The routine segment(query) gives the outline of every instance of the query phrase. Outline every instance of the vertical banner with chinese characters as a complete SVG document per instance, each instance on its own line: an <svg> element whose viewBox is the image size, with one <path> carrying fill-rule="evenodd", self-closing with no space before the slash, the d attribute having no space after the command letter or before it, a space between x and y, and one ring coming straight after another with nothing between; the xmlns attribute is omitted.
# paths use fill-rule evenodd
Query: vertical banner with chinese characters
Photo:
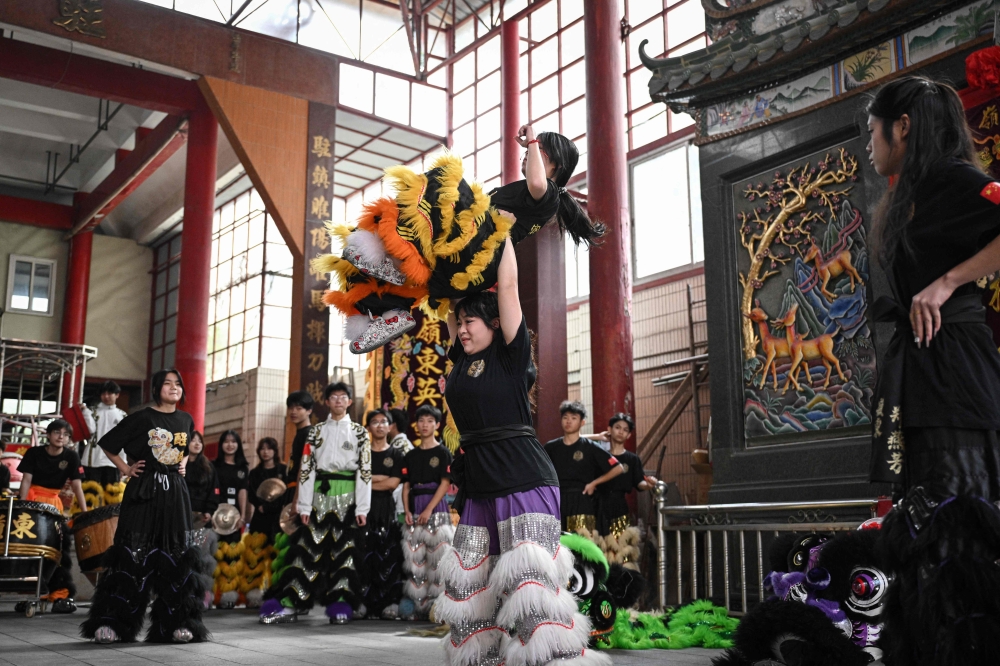
<svg viewBox="0 0 1000 666"><path fill-rule="evenodd" d="M414 416L416 409L426 404L442 410L446 414L438 437L454 452L458 447L459 435L444 398L445 385L452 365L446 354L451 346L446 323L428 318L421 312L413 311L417 324L415 328L370 355L368 409L379 407L400 409L406 412L409 421L400 428L407 432L411 440L415 439Z"/></svg>
<svg viewBox="0 0 1000 666"><path fill-rule="evenodd" d="M323 391L328 382L329 320L328 306L321 300L329 285L329 275L312 270L311 262L315 258L330 251L330 240L323 225L329 221L333 191L332 181L334 160L332 152L335 128L335 107L310 102L309 106L306 193L305 248L305 276L303 284L303 320L301 328L301 388L310 392L316 402L314 415L321 420L326 419L327 409L322 403Z"/></svg>

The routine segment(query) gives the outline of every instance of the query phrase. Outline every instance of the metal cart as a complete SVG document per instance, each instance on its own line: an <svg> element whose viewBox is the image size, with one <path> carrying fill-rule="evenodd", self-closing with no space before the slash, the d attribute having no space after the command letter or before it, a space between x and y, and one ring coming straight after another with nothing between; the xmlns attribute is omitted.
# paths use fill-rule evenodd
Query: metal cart
<svg viewBox="0 0 1000 666"><path fill-rule="evenodd" d="M12 524L15 496L10 496L6 502L6 519L4 523L4 543L3 554L0 558L0 598L6 596L15 597L19 601L26 601L26 606L24 612L25 616L30 618L43 608L43 602L41 598L41 589L43 578L44 555L40 554L33 556L10 555L10 533ZM10 575L11 569L10 564L16 562L31 562L37 560L38 566L37 573L33 576L26 576ZM6 592L4 589L8 583L18 583L22 584L35 583L34 595L27 592Z"/></svg>

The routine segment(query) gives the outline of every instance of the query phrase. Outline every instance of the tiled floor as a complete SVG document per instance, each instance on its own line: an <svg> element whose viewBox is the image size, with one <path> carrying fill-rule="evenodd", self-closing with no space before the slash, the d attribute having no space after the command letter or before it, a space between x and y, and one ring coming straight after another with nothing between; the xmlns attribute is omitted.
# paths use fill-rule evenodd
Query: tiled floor
<svg viewBox="0 0 1000 666"><path fill-rule="evenodd" d="M345 627L330 626L322 614L312 614L291 625L265 626L258 624L253 610L211 611L206 616L206 623L213 634L212 642L180 646L144 644L98 646L82 640L77 633L84 609L73 615L39 615L30 619L14 613L12 604L0 603L0 666L75 666L83 664L98 666L130 666L134 664L176 664L183 666L226 664L281 666L319 665L442 666L443 661L439 639L410 636L405 632L415 625L399 622L364 621L351 623ZM708 666L716 651L692 649L675 651L611 651L615 666L655 664L659 666Z"/></svg>

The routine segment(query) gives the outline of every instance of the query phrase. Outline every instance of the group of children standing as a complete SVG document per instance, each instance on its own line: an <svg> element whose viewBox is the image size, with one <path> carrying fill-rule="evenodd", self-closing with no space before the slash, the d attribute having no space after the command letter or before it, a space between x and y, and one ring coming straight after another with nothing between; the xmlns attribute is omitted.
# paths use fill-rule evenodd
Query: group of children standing
<svg viewBox="0 0 1000 666"><path fill-rule="evenodd" d="M419 446L414 448L405 435L405 413L399 410L373 410L366 415L365 427L351 421L348 410L353 400L351 388L342 382L328 385L323 396L330 415L323 423L309 425L313 405L308 394L296 393L288 398L288 417L299 427L291 451L287 486L300 523L288 537L279 539L278 554L261 611L261 623L269 624L293 622L317 603L323 605L331 623L341 624L361 617L418 619L427 617L431 601L442 591L435 575L436 563L453 534L446 496L450 487L450 452L435 439L443 417L440 411L427 404L416 411Z"/></svg>

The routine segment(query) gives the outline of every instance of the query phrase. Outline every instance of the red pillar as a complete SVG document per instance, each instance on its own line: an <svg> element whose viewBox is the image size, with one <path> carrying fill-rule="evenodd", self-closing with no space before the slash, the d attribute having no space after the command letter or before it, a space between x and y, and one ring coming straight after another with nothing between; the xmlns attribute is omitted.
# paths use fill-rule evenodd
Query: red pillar
<svg viewBox="0 0 1000 666"><path fill-rule="evenodd" d="M615 412L634 413L631 312L632 277L630 221L628 211L626 140L623 99L623 73L617 0L588 0L584 5L587 99L587 133L589 152L587 175L589 216L605 223L608 229L601 245L590 250L590 317L594 428L601 429ZM627 445L634 450L635 443L632 437Z"/></svg>
<svg viewBox="0 0 1000 666"><path fill-rule="evenodd" d="M203 104L190 115L188 132L179 292L175 366L182 374L186 389L183 409L192 415L197 430L204 431L206 384L207 332L211 238L215 196L218 125L207 104Z"/></svg>
<svg viewBox="0 0 1000 666"><path fill-rule="evenodd" d="M519 21L507 20L501 24L501 47L502 51L501 70L502 93L501 100L502 126L501 142L502 148L502 170L501 174L503 185L519 180L522 176L520 172L520 147L515 140L520 124L519 112L520 108L519 61Z"/></svg>
<svg viewBox="0 0 1000 666"><path fill-rule="evenodd" d="M93 238L93 231L87 231L73 236L70 240L69 258L66 279L66 285L62 323L61 339L63 343L81 345L85 343L86 323ZM79 400L81 374L77 371L74 377L65 375L62 399L64 407ZM70 383L74 384L73 394L70 394Z"/></svg>

